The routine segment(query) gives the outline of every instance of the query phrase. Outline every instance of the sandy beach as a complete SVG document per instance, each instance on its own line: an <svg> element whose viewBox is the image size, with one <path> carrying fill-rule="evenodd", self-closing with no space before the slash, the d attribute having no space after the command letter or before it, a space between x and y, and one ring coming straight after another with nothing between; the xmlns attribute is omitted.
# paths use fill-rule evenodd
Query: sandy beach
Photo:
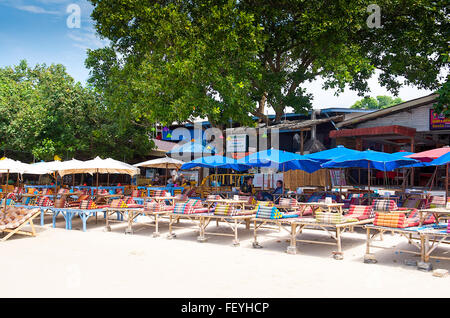
<svg viewBox="0 0 450 318"><path fill-rule="evenodd" d="M104 232L104 218L88 220L88 232L82 232L80 218L74 218L72 231L64 230L64 220L59 218L55 229L50 226L51 220L47 215L45 227L37 227L38 233L37 237L14 236L7 241L0 243L0 252L3 276L0 297L302 297L449 297L449 277L441 278L433 277L431 272L422 272L413 267L404 264L405 259L419 259L415 256L397 250L403 249L414 250L404 239L387 233L380 244L396 249L375 250L378 264L364 264L365 236L363 230L358 229L353 233L345 233L343 240L344 260L336 260L331 257L332 246L298 243L296 256L285 253L288 243L284 232L267 231L258 238L264 249L252 249L252 232L242 228L240 235L241 244L237 247L232 247L232 237L208 236L208 242L198 243L195 228L189 222L181 221L182 228L176 230L177 238L172 240L166 238L168 230L167 222L162 222L160 238L152 238L153 228L136 223L133 235L124 235L125 225L119 224L113 225L112 232ZM318 240L325 232L308 230L303 237L309 240ZM433 267L450 270L450 261L431 260ZM449 253L449 248L439 248L438 253ZM226 225L221 225L220 230L227 231ZM211 225L216 231L216 224Z"/></svg>

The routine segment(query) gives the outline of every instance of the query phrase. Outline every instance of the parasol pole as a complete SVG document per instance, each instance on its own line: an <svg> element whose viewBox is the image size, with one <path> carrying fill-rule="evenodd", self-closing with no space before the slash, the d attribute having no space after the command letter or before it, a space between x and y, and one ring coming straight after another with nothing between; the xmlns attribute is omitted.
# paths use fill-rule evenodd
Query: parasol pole
<svg viewBox="0 0 450 318"><path fill-rule="evenodd" d="M370 175L370 162L368 162L368 201L369 205L371 204L370 199L370 184L371 182L370 178L371 180Z"/></svg>
<svg viewBox="0 0 450 318"><path fill-rule="evenodd" d="M446 205L447 207L448 199L448 193L449 187L448 189L449 179L449 163L447 163L446 166L446 184L445 188L446 194L445 196L446 200Z"/></svg>
<svg viewBox="0 0 450 318"><path fill-rule="evenodd" d="M285 173L285 163L283 163L283 186L282 193L282 197L284 197L285 189L285 177L284 179Z"/></svg>
<svg viewBox="0 0 450 318"><path fill-rule="evenodd" d="M166 163L165 175L165 179L166 185L167 187L168 181L168 172L167 174L168 167L168 163Z"/></svg>
<svg viewBox="0 0 450 318"><path fill-rule="evenodd" d="M9 171L11 170L7 169L7 173L6 184L5 190L4 205L4 212L3 217L7 216L6 215L6 209L7 203L6 205L8 195L8 191L9 175Z"/></svg>
<svg viewBox="0 0 450 318"><path fill-rule="evenodd" d="M97 167L96 181L97 191L96 195L98 198L99 192L99 170Z"/></svg>

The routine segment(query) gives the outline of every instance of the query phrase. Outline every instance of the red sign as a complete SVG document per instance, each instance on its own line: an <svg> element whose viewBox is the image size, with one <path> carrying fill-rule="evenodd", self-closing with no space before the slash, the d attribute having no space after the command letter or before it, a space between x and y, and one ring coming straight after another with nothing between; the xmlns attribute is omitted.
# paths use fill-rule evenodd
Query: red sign
<svg viewBox="0 0 450 318"><path fill-rule="evenodd" d="M430 109L430 130L450 130L450 118L446 117L442 114L439 114L435 113L433 109Z"/></svg>

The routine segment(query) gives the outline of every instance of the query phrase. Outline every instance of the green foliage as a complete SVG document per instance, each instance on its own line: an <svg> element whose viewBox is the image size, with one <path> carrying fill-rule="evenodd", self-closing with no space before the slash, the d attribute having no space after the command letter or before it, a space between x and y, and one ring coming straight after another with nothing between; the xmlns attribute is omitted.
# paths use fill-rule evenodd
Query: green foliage
<svg viewBox="0 0 450 318"><path fill-rule="evenodd" d="M398 104L404 102L400 97L395 98L388 96L382 95L375 98L368 96L367 96L360 100L356 102L349 108L356 109L381 109L393 106Z"/></svg>
<svg viewBox="0 0 450 318"><path fill-rule="evenodd" d="M439 95L437 99L438 100L436 104L434 105L434 109L438 114L443 113L447 116L445 117L450 117L450 83L448 79L437 92Z"/></svg>
<svg viewBox="0 0 450 318"><path fill-rule="evenodd" d="M113 156L123 159L124 153L130 158L135 152L139 154L150 145L144 129L128 126L121 129L117 127L115 115L107 109L103 103L101 96L75 82L67 73L63 65L37 65L33 68L29 67L25 61L21 61L19 66L0 68L0 136L0 149L10 149L31 153L38 160L53 160L54 154L66 159L75 156L82 158L91 158L96 155Z"/></svg>
<svg viewBox="0 0 450 318"><path fill-rule="evenodd" d="M91 68L91 83L97 87L109 105L120 112L125 120L133 120L145 126L157 121L166 122L191 120L196 117L207 117L214 126L223 126L231 116L234 122L249 123L251 113L265 121L265 106L273 107L279 120L288 106L301 113L311 107L312 96L301 86L319 77L324 80L324 89L336 89L338 94L348 87L363 96L370 91L368 80L378 68L380 84L396 95L403 84L437 90L442 80L440 73L447 66L449 33L448 8L445 1L417 0L380 0L382 28L369 28L366 23L368 17L367 8L372 0L324 1L284 0L273 1L257 0L196 0L192 1L170 0L150 2L127 0L90 0L94 6L93 17L98 33L111 41L111 47L90 52L86 65Z"/></svg>

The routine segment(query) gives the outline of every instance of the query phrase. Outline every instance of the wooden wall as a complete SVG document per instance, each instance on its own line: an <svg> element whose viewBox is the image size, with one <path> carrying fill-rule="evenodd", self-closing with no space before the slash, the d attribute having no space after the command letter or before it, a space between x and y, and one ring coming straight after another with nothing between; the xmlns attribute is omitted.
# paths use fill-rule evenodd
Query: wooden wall
<svg viewBox="0 0 450 318"><path fill-rule="evenodd" d="M297 187L306 186L320 186L325 187L326 184L330 185L331 183L330 177L326 175L326 169L322 169L310 174L301 170L294 170L288 171L284 173L284 177L285 187L291 190L295 190ZM327 183L325 177L327 177Z"/></svg>

